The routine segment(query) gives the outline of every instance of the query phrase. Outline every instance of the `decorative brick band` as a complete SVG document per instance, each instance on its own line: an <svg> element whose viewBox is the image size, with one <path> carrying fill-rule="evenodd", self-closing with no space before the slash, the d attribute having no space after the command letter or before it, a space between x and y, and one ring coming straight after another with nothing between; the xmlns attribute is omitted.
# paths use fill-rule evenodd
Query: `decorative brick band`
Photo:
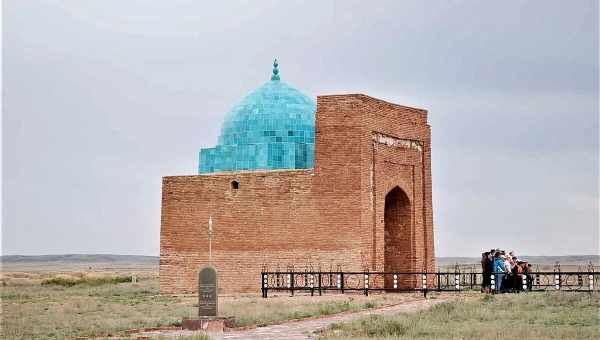
<svg viewBox="0 0 600 340"><path fill-rule="evenodd" d="M375 142L386 145L395 147L415 149L422 153L423 150L423 143L419 141L407 139L403 139L383 134L379 133L374 133L372 138Z"/></svg>

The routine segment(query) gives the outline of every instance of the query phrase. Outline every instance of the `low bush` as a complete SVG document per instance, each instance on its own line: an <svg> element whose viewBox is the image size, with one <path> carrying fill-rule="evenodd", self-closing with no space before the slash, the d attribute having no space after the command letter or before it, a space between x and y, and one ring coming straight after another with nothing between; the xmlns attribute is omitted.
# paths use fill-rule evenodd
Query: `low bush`
<svg viewBox="0 0 600 340"><path fill-rule="evenodd" d="M370 301L364 304L364 308L368 309L373 308L378 306L380 305L374 302Z"/></svg>
<svg viewBox="0 0 600 340"><path fill-rule="evenodd" d="M44 285L56 285L66 287L71 287L76 285L80 285L97 286L109 284L115 284L127 282L131 282L131 276L110 276L105 277L55 277L43 280L41 284Z"/></svg>
<svg viewBox="0 0 600 340"><path fill-rule="evenodd" d="M324 303L319 306L319 315L327 315L336 314L342 312L347 311L353 308L353 305L351 305L350 301L344 301L342 302L332 302Z"/></svg>

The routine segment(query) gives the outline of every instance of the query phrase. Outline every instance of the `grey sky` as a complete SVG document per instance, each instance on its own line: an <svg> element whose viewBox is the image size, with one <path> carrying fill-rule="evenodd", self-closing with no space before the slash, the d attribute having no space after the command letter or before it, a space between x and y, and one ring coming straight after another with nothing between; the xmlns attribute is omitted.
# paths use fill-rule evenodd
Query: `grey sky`
<svg viewBox="0 0 600 340"><path fill-rule="evenodd" d="M386 1L375 2L355 1L298 2L239 1L216 5L201 1L40 1L3 0L2 245L3 254L106 253L159 255L161 176L195 174L199 148L214 146L224 114L246 94L269 79L273 57L279 57L282 80L310 95L360 92L397 103L429 109L433 135L434 220L437 256L476 256L481 249L504 247L529 255L599 254L598 11L597 1Z"/></svg>

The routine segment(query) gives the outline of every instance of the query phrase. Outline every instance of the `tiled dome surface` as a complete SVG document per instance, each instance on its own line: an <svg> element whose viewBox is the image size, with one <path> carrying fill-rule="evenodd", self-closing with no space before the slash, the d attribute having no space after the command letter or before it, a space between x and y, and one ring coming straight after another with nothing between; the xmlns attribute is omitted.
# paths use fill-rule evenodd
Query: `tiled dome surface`
<svg viewBox="0 0 600 340"><path fill-rule="evenodd" d="M200 155L199 173L205 173L265 169L299 169L312 168L314 164L314 155L315 117L316 105L315 101L280 80L277 61L275 60L272 79L248 95L226 115L217 144L214 148L201 149Z"/></svg>

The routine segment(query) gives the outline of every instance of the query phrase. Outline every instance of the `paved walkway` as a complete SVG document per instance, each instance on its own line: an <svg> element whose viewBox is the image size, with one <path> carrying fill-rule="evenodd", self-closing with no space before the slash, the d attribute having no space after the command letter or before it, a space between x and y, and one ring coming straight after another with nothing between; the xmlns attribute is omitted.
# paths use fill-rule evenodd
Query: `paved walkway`
<svg viewBox="0 0 600 340"><path fill-rule="evenodd" d="M418 299L420 300L411 301L400 304L350 313L343 313L316 319L311 319L287 322L277 325L271 325L248 330L233 331L229 331L222 334L210 334L211 338L218 339L277 339L302 340L315 338L315 332L323 329L334 323L351 321L371 315L392 315L405 312L412 312L427 308L435 304L446 301L445 299L438 299L432 300ZM198 334L198 332L180 330L167 333L153 332L144 333L143 335L156 336L156 335L167 336L188 336Z"/></svg>

